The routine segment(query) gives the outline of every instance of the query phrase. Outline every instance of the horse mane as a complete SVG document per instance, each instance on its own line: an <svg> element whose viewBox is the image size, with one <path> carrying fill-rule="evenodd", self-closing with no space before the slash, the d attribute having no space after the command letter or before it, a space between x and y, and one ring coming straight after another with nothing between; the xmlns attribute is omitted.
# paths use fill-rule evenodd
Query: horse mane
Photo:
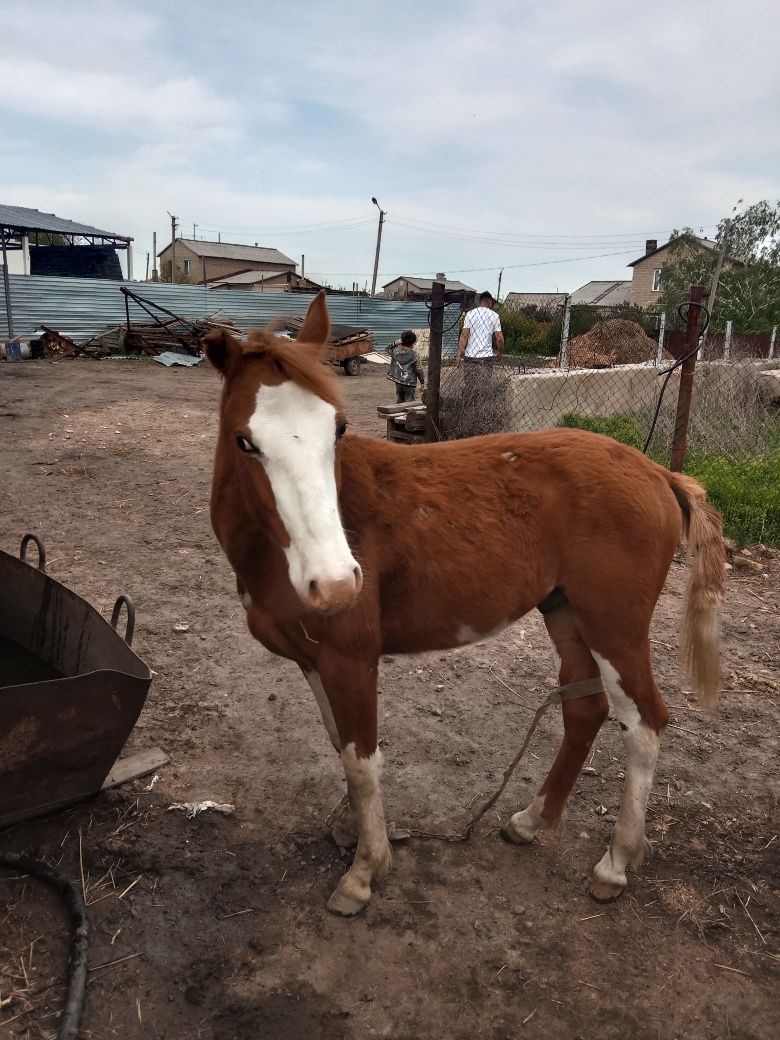
<svg viewBox="0 0 780 1040"><path fill-rule="evenodd" d="M243 354L244 358L257 357L271 362L281 374L297 385L321 398L338 410L343 407L343 399L334 374L325 360L326 347L294 341L274 335L272 331L251 329L247 333Z"/></svg>

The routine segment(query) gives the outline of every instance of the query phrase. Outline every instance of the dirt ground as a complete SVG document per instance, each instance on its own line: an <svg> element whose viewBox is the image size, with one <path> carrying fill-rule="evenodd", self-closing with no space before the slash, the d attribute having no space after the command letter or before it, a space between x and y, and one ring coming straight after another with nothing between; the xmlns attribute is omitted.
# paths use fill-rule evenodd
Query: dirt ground
<svg viewBox="0 0 780 1040"><path fill-rule="evenodd" d="M269 655L247 633L231 573L210 531L207 507L219 385L210 368L168 369L149 361L5 363L0 371L0 546L15 553L22 533L37 530L47 543L50 572L105 613L121 590L135 597L138 615L134 647L156 673L129 751L160 747L171 756L153 785L148 777L82 806L1 832L0 848L44 857L84 885L90 905L90 978L81 1035L86 1038L193 1040L415 1038L648 1038L775 1038L780 1032L777 980L778 872L777 764L780 565L766 559L765 573L731 574L722 628L725 690L718 717L704 716L677 683L676 653L684 568L675 563L656 615L653 634L657 676L672 710L648 813L649 855L618 904L598 906L586 895L586 878L604 850L619 803L624 765L618 728L612 719L603 729L561 829L526 848L509 847L497 837L499 821L526 804L555 752L561 728L558 712L546 715L507 791L465 846L414 840L395 849L394 868L361 918L340 920L326 913L325 900L346 864L327 836L325 817L341 796L343 780L312 697L294 666ZM387 816L401 825L451 829L465 822L470 804L494 791L542 696L555 682L541 619L530 615L492 642L442 655L387 659L382 664L380 708ZM54 1037L67 959L69 923L56 897L38 883L0 875L0 1037ZM380 371L345 381L353 427L382 436L374 407L392 397ZM190 821L168 805L207 798L236 805L233 817L205 812Z"/></svg>

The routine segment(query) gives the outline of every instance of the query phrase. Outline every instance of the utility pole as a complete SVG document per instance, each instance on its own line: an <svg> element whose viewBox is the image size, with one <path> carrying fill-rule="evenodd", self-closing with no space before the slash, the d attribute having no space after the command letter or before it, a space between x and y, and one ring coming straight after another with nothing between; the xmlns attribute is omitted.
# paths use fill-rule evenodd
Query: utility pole
<svg viewBox="0 0 780 1040"><path fill-rule="evenodd" d="M498 281L497 294L497 298L496 302L500 304L500 295L501 285L503 273L503 269L500 270Z"/></svg>
<svg viewBox="0 0 780 1040"><path fill-rule="evenodd" d="M197 227L196 223L193 222L193 240L197 239L196 238L196 229Z"/></svg>
<svg viewBox="0 0 780 1040"><path fill-rule="evenodd" d="M153 250L152 273L152 281L156 283L159 279L157 265L157 236L156 231L153 234Z"/></svg>
<svg viewBox="0 0 780 1040"><path fill-rule="evenodd" d="M303 279L305 276L305 254L301 254L301 278Z"/></svg>
<svg viewBox="0 0 780 1040"><path fill-rule="evenodd" d="M372 202L379 210L379 217L376 248L372 283L371 296L374 297L376 293L376 286L382 234L382 229L385 215L385 211L381 209L376 198L372 197Z"/></svg>
<svg viewBox="0 0 780 1040"><path fill-rule="evenodd" d="M171 220L171 241L172 245L171 268L171 284L175 284L176 262L176 233L177 217L169 213Z"/></svg>

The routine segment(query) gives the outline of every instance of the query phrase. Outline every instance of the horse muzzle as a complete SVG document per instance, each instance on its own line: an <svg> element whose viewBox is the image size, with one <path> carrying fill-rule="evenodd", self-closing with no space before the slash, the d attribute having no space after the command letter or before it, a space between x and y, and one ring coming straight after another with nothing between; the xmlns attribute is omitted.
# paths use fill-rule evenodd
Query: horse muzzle
<svg viewBox="0 0 780 1040"><path fill-rule="evenodd" d="M309 581L306 595L304 599L305 604L313 611L322 615L331 615L341 613L354 605L362 589L363 579L360 567L356 564L349 575L339 579L329 578L316 578Z"/></svg>

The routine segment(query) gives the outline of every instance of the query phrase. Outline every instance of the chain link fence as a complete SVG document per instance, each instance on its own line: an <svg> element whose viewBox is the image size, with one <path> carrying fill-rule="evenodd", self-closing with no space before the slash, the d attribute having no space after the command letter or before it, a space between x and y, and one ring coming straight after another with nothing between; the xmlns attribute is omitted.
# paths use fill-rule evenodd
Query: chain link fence
<svg viewBox="0 0 780 1040"><path fill-rule="evenodd" d="M627 307L569 306L564 298L550 301L550 294L522 294L523 300L494 308L479 306L467 312L452 303L445 308L437 431L442 440L506 431L526 432L557 426L576 426L607 433L643 449L649 439L648 453L668 466L674 429L681 370L668 371L685 349L683 328L669 328L665 316ZM688 431L689 451L718 453L733 459L750 456L777 441L778 413L775 402L780 361L772 358L775 346L770 333L728 336L714 331L703 340L696 365ZM460 362L456 356L464 328L469 328ZM501 328L503 347L496 332Z"/></svg>

